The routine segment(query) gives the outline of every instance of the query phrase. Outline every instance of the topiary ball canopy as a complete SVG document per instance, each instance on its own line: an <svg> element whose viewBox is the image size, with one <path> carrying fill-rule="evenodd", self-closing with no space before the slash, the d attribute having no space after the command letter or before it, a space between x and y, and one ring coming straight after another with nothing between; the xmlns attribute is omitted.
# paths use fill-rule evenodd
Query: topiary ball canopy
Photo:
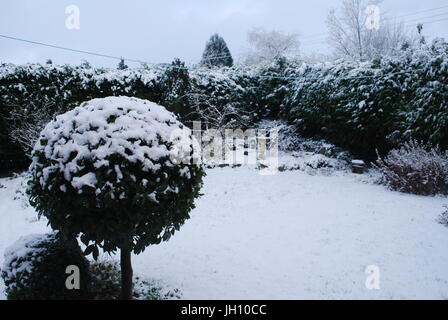
<svg viewBox="0 0 448 320"><path fill-rule="evenodd" d="M198 198L204 174L196 149L198 145L190 129L181 124L175 116L163 107L148 101L130 97L110 97L88 101L74 109L57 117L44 128L33 150L31 168L32 178L29 183L30 201L39 214L47 217L52 228L68 235L81 235L81 240L88 246L87 251L97 253L99 247L108 252L124 249L139 253L147 246L168 240L189 217L189 213L194 207L194 199Z"/></svg>

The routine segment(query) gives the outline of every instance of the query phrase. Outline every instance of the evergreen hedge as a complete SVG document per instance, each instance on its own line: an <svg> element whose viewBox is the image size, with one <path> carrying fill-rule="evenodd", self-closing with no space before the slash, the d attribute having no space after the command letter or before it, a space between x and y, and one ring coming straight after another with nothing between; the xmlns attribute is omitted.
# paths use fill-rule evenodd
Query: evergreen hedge
<svg viewBox="0 0 448 320"><path fill-rule="evenodd" d="M195 68L189 71L178 59L171 66L153 67L121 70L95 69L87 64L76 66L61 66L33 64L18 66L4 64L0 66L0 161L7 159L16 161L26 159L23 152L17 152L17 146L8 136L8 128L15 123L8 117L13 108L26 108L30 101L43 100L53 101L52 111L58 114L68 111L81 102L93 98L125 95L153 101L178 114L187 126L191 120L200 120L193 110L210 105L223 108L229 104L252 116L248 124L265 119L282 119L296 125L298 132L306 136L326 139L366 160L376 159L376 149L382 155L408 141L415 139L439 146L443 151L448 147L448 44L442 40L436 40L430 44L421 44L415 47L405 47L391 56L368 62L339 61L316 64L288 61L281 59L271 65L251 69L239 67L212 69Z"/></svg>

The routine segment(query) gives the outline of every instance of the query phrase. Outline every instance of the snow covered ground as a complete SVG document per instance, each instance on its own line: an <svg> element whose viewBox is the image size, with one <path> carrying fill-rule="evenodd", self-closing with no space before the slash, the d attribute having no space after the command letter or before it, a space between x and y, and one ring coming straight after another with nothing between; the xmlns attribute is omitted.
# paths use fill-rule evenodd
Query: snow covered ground
<svg viewBox="0 0 448 320"><path fill-rule="evenodd" d="M205 195L199 200L190 220L169 242L149 248L141 255L134 257L134 272L143 276L159 280L181 290L185 299L437 299L448 299L448 229L436 221L448 199L444 197L420 197L390 191L381 186L364 183L356 176L349 174L338 174L331 176L311 175L298 171L290 171L271 176L262 176L254 169L242 168L217 168L208 171L203 191ZM22 178L0 180L5 187L0 189L0 265L3 265L3 251L20 236L47 231L46 221L37 221L35 211L14 198ZM366 277L365 268L373 264L380 268L380 290L368 290L365 286ZM0 291L4 288L0 282ZM0 298L5 298L1 291Z"/></svg>

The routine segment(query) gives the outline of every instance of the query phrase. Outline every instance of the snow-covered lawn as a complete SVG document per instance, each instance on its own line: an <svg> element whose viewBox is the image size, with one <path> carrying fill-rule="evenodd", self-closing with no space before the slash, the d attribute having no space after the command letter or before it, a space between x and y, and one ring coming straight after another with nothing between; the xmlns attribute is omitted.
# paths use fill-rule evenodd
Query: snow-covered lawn
<svg viewBox="0 0 448 320"><path fill-rule="evenodd" d="M363 183L354 175L313 176L297 171L280 173L273 176L260 176L256 170L244 167L208 170L203 191L205 196L200 198L190 220L168 243L148 248L143 254L134 257L134 272L143 276L161 280L173 288L179 288L185 299L409 299L448 299L448 229L436 221L448 199L443 197L421 197L392 192L381 186ZM32 208L24 208L22 202L14 199L15 191L21 183L20 179L0 179L5 188L0 188L0 265L3 265L3 251L20 236L47 231L46 221L38 221ZM368 290L365 286L366 275L365 270L369 264L380 267L380 290ZM0 291L4 288L0 282ZM0 298L5 298L2 291Z"/></svg>

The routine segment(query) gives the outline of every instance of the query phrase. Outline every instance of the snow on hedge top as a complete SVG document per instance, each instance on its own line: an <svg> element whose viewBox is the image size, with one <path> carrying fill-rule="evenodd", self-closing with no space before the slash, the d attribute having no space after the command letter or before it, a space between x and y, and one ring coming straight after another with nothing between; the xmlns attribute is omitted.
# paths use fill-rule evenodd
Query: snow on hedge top
<svg viewBox="0 0 448 320"><path fill-rule="evenodd" d="M20 281L26 281L26 275L31 273L33 270L33 263L41 260L46 250L41 244L51 241L55 237L55 233L51 233L49 234L34 234L22 237L9 247L6 250L4 256L4 265L2 269L3 275L5 282L10 281L20 275ZM15 286L16 282L12 282L9 286Z"/></svg>
<svg viewBox="0 0 448 320"><path fill-rule="evenodd" d="M180 151L190 151L193 143L198 143L191 137L191 131L180 123L173 114L163 107L149 101L126 97L107 97L86 102L71 111L58 116L44 128L33 150L33 162L30 169L37 169L39 179L42 187L47 187L47 180L50 174L57 172L63 173L65 179L76 189L80 189L84 186L95 187L97 181L94 172L85 173L82 163L86 160L97 169L104 166L109 167L109 160L112 155L120 155L132 163L141 163L143 172L151 171L155 172L161 169L163 165L173 166L172 156L177 156ZM113 168L120 177L120 168L116 164ZM43 154L47 160L45 164L41 163ZM163 163L158 160L165 159ZM79 173L84 170L84 174Z"/></svg>

